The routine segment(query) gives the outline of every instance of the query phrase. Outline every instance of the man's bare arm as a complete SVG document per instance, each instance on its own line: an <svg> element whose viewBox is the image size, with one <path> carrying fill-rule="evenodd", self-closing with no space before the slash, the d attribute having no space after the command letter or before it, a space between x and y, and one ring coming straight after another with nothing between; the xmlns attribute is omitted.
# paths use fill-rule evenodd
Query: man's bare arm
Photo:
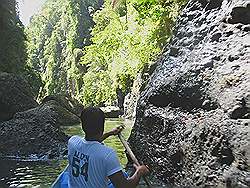
<svg viewBox="0 0 250 188"><path fill-rule="evenodd" d="M142 166L136 166L136 171L131 178L127 178L124 176L122 171L120 171L110 176L109 177L109 178L114 186L114 187L119 188L136 188L136 187L139 183L141 177L144 175L148 174L149 172L148 168L144 165L140 165Z"/></svg>
<svg viewBox="0 0 250 188"><path fill-rule="evenodd" d="M110 136L119 134L124 128L123 126L119 126L106 133L104 133L100 140L101 143L103 141Z"/></svg>

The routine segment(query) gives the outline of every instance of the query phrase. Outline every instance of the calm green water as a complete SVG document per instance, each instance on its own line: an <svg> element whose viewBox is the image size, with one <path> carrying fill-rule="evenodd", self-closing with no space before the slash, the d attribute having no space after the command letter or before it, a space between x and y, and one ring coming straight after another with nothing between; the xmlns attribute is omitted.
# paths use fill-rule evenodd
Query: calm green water
<svg viewBox="0 0 250 188"><path fill-rule="evenodd" d="M62 159L61 160L41 161L26 161L4 160L0 160L0 188L11 187L31 187L48 188L53 183L56 178L65 167L67 164L67 159ZM114 136L106 139L104 143L109 146L116 150L122 166L126 166L125 165L127 161L124 151L124 149L118 138ZM105 125L105 131L111 130L113 128L122 124L123 124L127 127L123 132L123 134L127 139L130 133L132 122L128 121L125 121L121 119L107 119ZM75 125L68 127L63 127L64 132L70 135L77 135L84 136L80 125Z"/></svg>

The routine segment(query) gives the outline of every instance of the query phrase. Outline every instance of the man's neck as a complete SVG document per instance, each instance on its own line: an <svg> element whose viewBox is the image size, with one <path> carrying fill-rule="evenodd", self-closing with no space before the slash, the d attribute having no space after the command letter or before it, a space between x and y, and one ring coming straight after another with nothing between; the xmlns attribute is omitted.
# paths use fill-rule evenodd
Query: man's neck
<svg viewBox="0 0 250 188"><path fill-rule="evenodd" d="M88 141L95 141L102 142L99 140L102 140L98 137L91 137L85 136L85 140Z"/></svg>

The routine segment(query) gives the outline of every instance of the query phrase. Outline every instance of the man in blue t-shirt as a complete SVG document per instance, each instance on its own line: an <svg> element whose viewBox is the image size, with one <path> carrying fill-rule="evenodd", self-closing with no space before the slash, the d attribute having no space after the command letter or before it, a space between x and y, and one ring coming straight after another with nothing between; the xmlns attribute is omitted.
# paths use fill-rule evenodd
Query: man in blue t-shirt
<svg viewBox="0 0 250 188"><path fill-rule="evenodd" d="M108 188L108 179L110 179L113 184L116 188L132 188L137 186L141 177L149 173L149 171L145 165L135 166L136 170L133 176L129 178L127 178L123 175L122 168L120 164L116 153L113 149L106 146L100 143L104 140L109 136L118 134L121 130L121 128L117 128L107 133L103 134L104 130L104 123L105 119L104 114L99 108L89 107L82 111L81 116L82 128L85 133L85 139L78 136L74 136L69 139L68 144L69 177L69 187L72 188L82 187L85 188Z"/></svg>

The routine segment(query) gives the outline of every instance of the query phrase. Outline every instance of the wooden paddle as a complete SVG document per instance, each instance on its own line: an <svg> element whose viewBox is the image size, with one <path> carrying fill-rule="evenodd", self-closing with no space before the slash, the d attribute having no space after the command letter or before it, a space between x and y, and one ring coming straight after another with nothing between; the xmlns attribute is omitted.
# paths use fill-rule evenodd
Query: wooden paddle
<svg viewBox="0 0 250 188"><path fill-rule="evenodd" d="M127 142L121 133L119 133L118 136L123 145L127 151L129 156L130 156L132 160L135 164L135 165L139 166L140 164L136 157L135 156ZM152 187L150 183L145 176L144 178L143 176L143 179L147 185L148 187Z"/></svg>

